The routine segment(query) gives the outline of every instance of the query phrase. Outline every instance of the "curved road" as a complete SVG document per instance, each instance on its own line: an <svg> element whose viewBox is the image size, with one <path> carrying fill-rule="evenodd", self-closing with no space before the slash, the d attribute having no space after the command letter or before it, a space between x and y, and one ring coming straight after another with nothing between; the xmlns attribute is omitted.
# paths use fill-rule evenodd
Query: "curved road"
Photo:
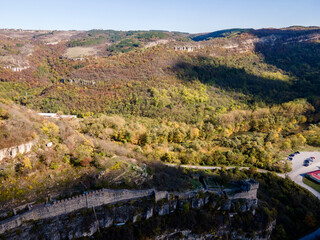
<svg viewBox="0 0 320 240"><path fill-rule="evenodd" d="M303 176L308 172L320 169L320 152L301 152L300 154L296 154L293 158L292 163L292 171L287 174L293 181L304 188L308 190L313 194L319 199L320 199L320 193L315 190L307 185L303 183ZM198 169L207 170L220 169L223 167L213 166L201 166L189 165L169 164L165 164L165 165L173 167L175 167L179 166L183 168ZM304 160L312 156L316 158L314 161L311 165L307 167L303 166ZM285 177L285 174L277 173L275 173L279 176L283 178ZM268 172L267 170L261 169L257 169L258 172ZM238 167L240 170L245 169L249 169L249 167ZM233 167L226 167L226 169L232 169L237 167L235 166L231 166Z"/></svg>
<svg viewBox="0 0 320 240"><path fill-rule="evenodd" d="M185 165L175 164L163 163L166 165L172 167L178 167L194 169L207 170L221 169L223 167L217 166L205 166L189 165ZM247 170L251 168L249 167L244 167L234 166L230 166L228 167L224 167L227 169L231 169L238 168L240 170L246 169ZM255 169L259 172L263 172L267 173L269 171L262 169Z"/></svg>

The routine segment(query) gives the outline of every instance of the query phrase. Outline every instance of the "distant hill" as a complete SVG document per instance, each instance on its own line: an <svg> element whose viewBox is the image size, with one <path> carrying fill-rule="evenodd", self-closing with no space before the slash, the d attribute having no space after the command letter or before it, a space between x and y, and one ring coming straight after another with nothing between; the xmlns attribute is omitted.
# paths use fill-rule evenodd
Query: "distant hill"
<svg viewBox="0 0 320 240"><path fill-rule="evenodd" d="M221 30L205 34L201 34L191 38L193 39L191 40L197 41L201 41L208 40L212 38L225 37L229 37L237 35L246 32L248 32L254 29L240 29L234 28L236 29L231 29Z"/></svg>
<svg viewBox="0 0 320 240"><path fill-rule="evenodd" d="M267 104L281 103L299 98L313 99L318 97L319 89L319 28L290 27L285 29L232 29L194 36L186 33L163 31L125 31L103 30L77 31L48 31L0 30L0 78L2 85L0 96L12 99L27 106L45 111L62 111L66 113L81 114L85 112L134 113L143 116L153 117L159 114L159 108L166 111L160 111L163 116L181 120L190 119L189 115L196 110L190 102L199 101L206 109L202 116L213 114L218 106L229 108L231 103L236 101L238 105L248 107L259 102ZM176 94L175 89L187 88L191 95L187 102L183 93ZM216 99L210 86L215 87L216 91L227 91L223 98ZM194 88L197 81L208 89L204 92ZM167 90L166 96L161 96L163 89ZM159 93L154 93L149 89L156 89ZM159 94L161 100L155 100L157 94ZM150 108L150 103L155 104ZM241 95L236 97L232 94ZM67 97L72 94L72 98Z"/></svg>

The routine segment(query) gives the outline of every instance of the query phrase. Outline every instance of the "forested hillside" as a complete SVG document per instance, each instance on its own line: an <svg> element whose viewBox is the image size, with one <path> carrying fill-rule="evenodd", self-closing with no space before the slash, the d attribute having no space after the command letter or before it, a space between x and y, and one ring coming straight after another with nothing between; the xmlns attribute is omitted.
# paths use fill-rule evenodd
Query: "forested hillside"
<svg viewBox="0 0 320 240"><path fill-rule="evenodd" d="M46 31L0 30L0 151L28 143L34 144L28 155L19 154L13 159L6 158L0 159L0 212L28 201L44 202L50 192L52 197L63 198L91 189L110 188L152 188L179 191L201 187L191 171L167 167L161 163L219 166L245 166L252 169L243 174L237 170L227 172L224 168L214 173L218 180L224 183L228 180L252 177L260 180L262 189L259 195L266 207L263 215L281 216L273 237L277 239L291 239L312 230L318 223L316 201L287 179L273 179L272 175L256 174L254 169L259 168L279 172L288 172L291 168L290 162L284 159L293 151L320 149L320 28L292 27L283 29L234 29L202 34L193 34L163 31L124 31L102 30L78 31ZM77 115L77 119L52 119L38 116L36 112L46 112ZM295 208L306 203L310 211ZM270 184L278 186L272 190L267 188ZM293 196L291 192L299 192L298 197Z"/></svg>
<svg viewBox="0 0 320 240"><path fill-rule="evenodd" d="M194 36L183 33L162 32L158 31L142 32L137 31L125 32L94 30L86 32L71 32L69 38L61 37L61 32L53 32L38 34L17 33L12 37L13 33L8 30L1 33L2 60L20 58L27 62L28 68L20 71L14 71L3 64L0 73L1 84L0 96L41 112L61 112L67 114L74 114L84 118L82 132L101 139L132 144L136 150L149 158L169 162L189 164L252 166L280 171L284 171L290 168L282 160L285 154L293 150L311 146L319 147L319 82L320 61L319 28L289 28L256 30L248 29L235 29L209 34ZM73 47L95 47L95 54L73 58L65 55ZM123 119L123 123L119 128L111 130L106 121L108 114ZM32 45L32 53L26 56L18 50L26 45ZM50 36L60 40L52 45Z"/></svg>
<svg viewBox="0 0 320 240"><path fill-rule="evenodd" d="M73 31L65 32L57 31L49 32L2 30L0 37L1 42L0 95L3 101L12 100L17 103L41 112L56 112L78 115L81 119L81 132L102 140L108 140L123 144L131 144L131 148L150 159L157 159L165 162L191 164L253 166L282 172L291 168L283 161L285 155L292 150L319 146L319 55L319 28L297 28L283 29L235 29L195 36L184 33L153 31L146 32L136 31L123 32L107 30L93 30L86 32ZM119 127L113 128L108 122L110 117L121 119ZM7 130L2 131L3 140L8 138Z"/></svg>

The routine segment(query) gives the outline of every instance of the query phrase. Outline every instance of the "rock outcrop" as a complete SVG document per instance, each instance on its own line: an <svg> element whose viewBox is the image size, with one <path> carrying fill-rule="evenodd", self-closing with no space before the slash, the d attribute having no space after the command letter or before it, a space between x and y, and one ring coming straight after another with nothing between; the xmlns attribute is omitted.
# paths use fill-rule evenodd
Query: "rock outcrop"
<svg viewBox="0 0 320 240"><path fill-rule="evenodd" d="M22 232L32 231L29 225L33 222L42 222L48 219L52 219L49 223L57 221L52 228L57 228L61 234L56 239L63 239L70 235L69 239L77 237L91 236L97 231L98 227L107 227L113 224L118 225L122 225L130 221L134 222L141 218L146 219L151 217L155 214L162 216L183 208L187 204L194 209L200 209L205 205L210 203L215 208L218 202L213 198L220 198L214 193L199 191L193 191L182 193L178 192L156 191L155 189L137 190L119 190L101 189L70 198L57 201L47 204L39 204L29 209L25 212L0 222L0 234L9 233L16 229L26 228L30 229ZM259 184L255 181L251 179L239 182L239 189L236 189L236 193L221 202L219 209L226 211L253 211L257 206L257 191ZM95 214L96 221L92 220L90 224L89 229L76 227L73 231L66 233L65 229L60 229L60 221L67 216L89 211L96 208L104 208L109 209L107 205L119 204L130 200L130 204L125 207L121 206L113 209L111 214L108 209L106 213L100 212L98 218ZM144 208L138 207L133 207L132 204L139 201L143 203ZM48 227L44 224L43 229ZM14 237L11 239L18 239Z"/></svg>
<svg viewBox="0 0 320 240"><path fill-rule="evenodd" d="M11 147L2 149L0 151L0 161L4 159L5 158L14 158L19 154L24 154L30 152L34 144L34 141L32 141L30 142L16 146Z"/></svg>
<svg viewBox="0 0 320 240"><path fill-rule="evenodd" d="M199 49L201 49L201 45L195 45L197 46L189 45L184 45L182 46L174 46L174 50L177 51L184 51L191 52L195 51Z"/></svg>
<svg viewBox="0 0 320 240"><path fill-rule="evenodd" d="M155 193L155 189L139 190L117 190L101 189L101 190L90 192L85 194L70 198L61 200L48 204L40 204L35 206L30 210L22 214L13 217L4 221L0 222L0 234L4 232L13 228L19 227L23 222L33 220L37 220L55 217L57 216L66 214L82 209L97 207L102 205L115 203L117 202L153 196Z"/></svg>
<svg viewBox="0 0 320 240"><path fill-rule="evenodd" d="M61 79L60 82L63 83L68 83L73 84L73 83L86 86L87 85L95 85L96 83L96 81L92 80L76 79Z"/></svg>

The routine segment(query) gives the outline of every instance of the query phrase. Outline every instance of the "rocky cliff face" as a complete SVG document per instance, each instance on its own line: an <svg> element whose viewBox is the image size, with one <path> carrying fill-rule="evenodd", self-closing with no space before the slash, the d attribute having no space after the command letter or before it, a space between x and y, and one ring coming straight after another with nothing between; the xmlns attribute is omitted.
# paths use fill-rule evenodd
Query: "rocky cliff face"
<svg viewBox="0 0 320 240"><path fill-rule="evenodd" d="M85 208L65 214L47 219L40 219L36 221L22 221L20 226L5 232L2 236L6 239L24 239L28 240L41 239L72 239L91 236L102 229L112 226L116 227L124 225L128 223L133 223L146 220L154 216L164 216L177 211L183 211L186 204L192 209L200 209L206 206L210 208L220 209L223 211L235 211L235 198L232 202L226 209L225 203L220 201L217 195L208 193L198 194L191 192L183 194L169 195L164 192L160 192L160 195L154 197L150 195L139 199L119 202L115 205L105 205L97 207ZM240 202L243 206L240 210L247 211L253 211L257 206L255 201L249 208L246 201L242 200ZM154 201L158 198L158 202ZM247 201L252 201L252 199Z"/></svg>
<svg viewBox="0 0 320 240"><path fill-rule="evenodd" d="M174 51L184 51L191 52L199 50L207 46L214 47L218 47L232 51L236 52L243 53L251 51L255 51L257 46L273 46L277 44L286 44L306 42L319 41L320 39L320 33L311 33L297 36L285 35L278 33L270 34L266 36L262 36L248 35L243 38L233 38L229 39L225 38L223 40L219 39L213 39L208 41L185 43L181 43L174 46Z"/></svg>
<svg viewBox="0 0 320 240"><path fill-rule="evenodd" d="M175 239L194 240L202 240L221 239L225 239L227 235L231 237L227 239L234 240L266 240L270 238L269 232L265 232L268 234L266 235L261 232L255 233L257 234L253 237L249 236L242 236L244 235L237 231L230 231L226 230L225 226L220 228L222 229L220 230L213 234L213 233L196 234L194 233L190 230L176 230L176 231L160 235L155 238L157 240Z"/></svg>
<svg viewBox="0 0 320 240"><path fill-rule="evenodd" d="M4 159L5 158L14 158L19 154L24 154L30 152L35 142L33 141L31 142L30 142L16 146L11 147L9 148L5 148L0 150L0 161Z"/></svg>
<svg viewBox="0 0 320 240"><path fill-rule="evenodd" d="M99 207L130 200L134 202L146 198L154 198L155 205L150 209L145 210L142 214L133 216L129 211L124 221L113 220L112 221L125 223L130 219L136 219L142 216L147 219L152 216L154 211L160 216L166 215L178 208L183 208L183 204L188 203L192 209L199 209L209 203L209 196L217 195L222 194L218 190L218 194L214 191L208 191L205 193L197 191L192 191L183 193L179 192L156 191L155 189L137 190L119 190L102 189L90 192L70 198L57 201L47 204L38 204L24 212L13 217L0 222L0 234L2 234L19 228L29 221L41 221L45 219L50 219L65 215L72 214L77 211L85 211ZM259 184L252 179L245 179L247 180L235 182L235 189L229 189L227 194L225 193L226 198L221 199L219 209L226 211L242 211L240 212L253 211L258 206L257 191ZM212 201L212 207L216 207L218 201ZM168 203L160 205L157 203L163 201L169 201Z"/></svg>
<svg viewBox="0 0 320 240"><path fill-rule="evenodd" d="M65 199L48 204L39 204L28 210L28 211L5 220L5 221L0 222L0 234L20 226L26 221L34 220L38 221L39 220L51 218L61 215L65 215L81 209L89 209L107 204L110 204L118 202L147 197L154 196L156 200L160 200L165 195L161 194L160 196L157 195L154 189L140 190L135 190L131 191L127 190L114 190L102 189L100 190L91 192L71 198Z"/></svg>
<svg viewBox="0 0 320 240"><path fill-rule="evenodd" d="M64 83L68 83L73 84L73 83L85 86L88 85L95 85L96 83L96 81L91 80L75 79L61 79L60 82Z"/></svg>
<svg viewBox="0 0 320 240"><path fill-rule="evenodd" d="M196 199L181 200L178 204L178 200L174 199L170 201L158 202L157 204L150 196L136 201L123 202L116 205L106 205L94 208L84 209L67 214L62 215L48 219L43 220L23 222L19 227L10 230L2 235L5 239L23 239L27 240L42 239L54 239L58 240L63 239L73 239L82 237L91 236L102 228L106 228L112 226L120 226L130 222L133 223L140 220L146 220L154 216L154 215L161 216L167 215L178 209L178 206L183 204L184 202L189 201L191 206L202 207L204 202L202 199L201 204L192 203L199 201Z"/></svg>

